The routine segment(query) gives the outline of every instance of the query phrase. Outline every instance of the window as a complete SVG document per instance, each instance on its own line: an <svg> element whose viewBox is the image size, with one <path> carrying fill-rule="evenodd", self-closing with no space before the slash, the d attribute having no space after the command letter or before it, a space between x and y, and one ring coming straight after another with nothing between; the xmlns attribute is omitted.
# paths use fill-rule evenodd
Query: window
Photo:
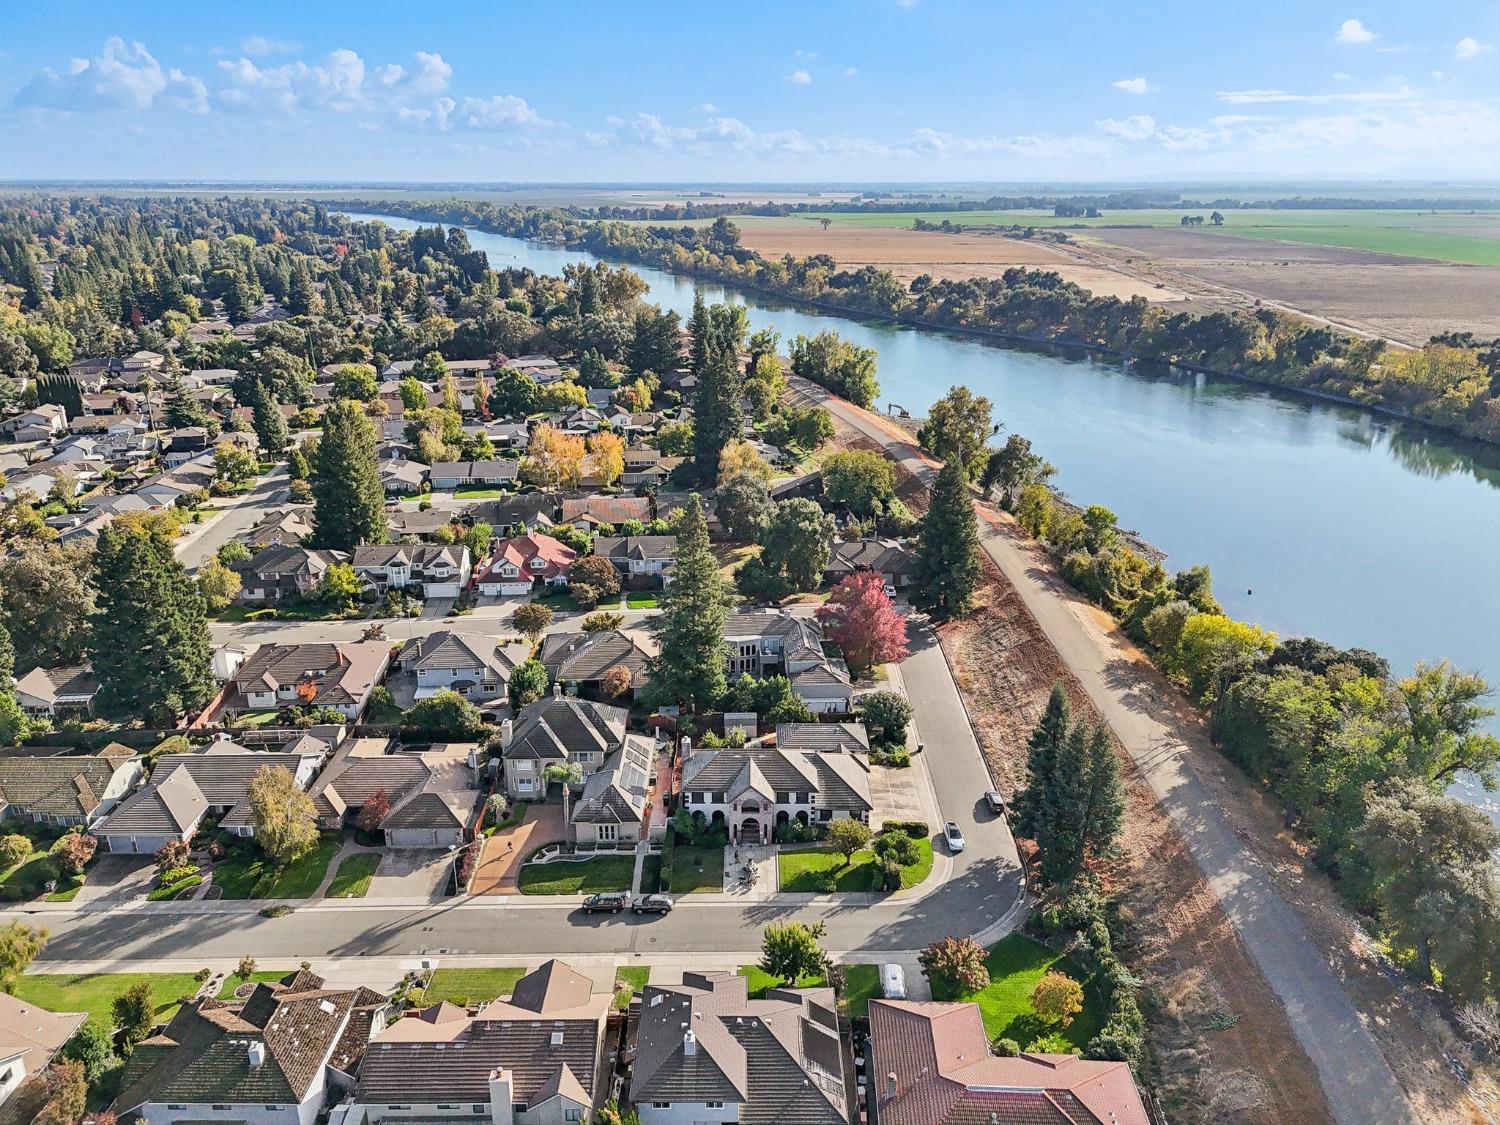
<svg viewBox="0 0 1500 1125"><path fill-rule="evenodd" d="M581 1110L577 1109L566 1109L564 1116L564 1121L581 1121Z"/></svg>
<svg viewBox="0 0 1500 1125"><path fill-rule="evenodd" d="M601 824L596 827L597 839L601 841L615 841L617 838L617 825L611 824Z"/></svg>
<svg viewBox="0 0 1500 1125"><path fill-rule="evenodd" d="M661 1109L665 1109L670 1108L672 1103L668 1102L651 1102L652 1108Z"/></svg>
<svg viewBox="0 0 1500 1125"><path fill-rule="evenodd" d="M516 778L516 786L518 790L528 791L534 788L534 783L533 778Z"/></svg>
<svg viewBox="0 0 1500 1125"><path fill-rule="evenodd" d="M705 1107L711 1109L719 1109L723 1108L724 1104L722 1101L710 1101L705 1103Z"/></svg>

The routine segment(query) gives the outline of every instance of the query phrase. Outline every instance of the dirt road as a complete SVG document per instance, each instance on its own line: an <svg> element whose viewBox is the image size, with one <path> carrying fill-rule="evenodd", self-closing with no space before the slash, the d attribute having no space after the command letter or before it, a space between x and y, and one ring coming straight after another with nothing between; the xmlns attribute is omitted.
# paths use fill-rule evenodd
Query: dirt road
<svg viewBox="0 0 1500 1125"><path fill-rule="evenodd" d="M1300 1046L1315 1066L1334 1118L1341 1123L1407 1123L1415 1118L1375 1040L1327 962L1249 850L1240 841L1190 761L1195 754L1211 753L1200 720L1134 646L1096 609L1058 581L1032 548L982 508L981 544L1040 625L1049 640L1131 756L1144 782L1167 812L1261 972L1283 1006ZM935 466L892 424L798 380L798 389L878 444L918 480L931 481Z"/></svg>

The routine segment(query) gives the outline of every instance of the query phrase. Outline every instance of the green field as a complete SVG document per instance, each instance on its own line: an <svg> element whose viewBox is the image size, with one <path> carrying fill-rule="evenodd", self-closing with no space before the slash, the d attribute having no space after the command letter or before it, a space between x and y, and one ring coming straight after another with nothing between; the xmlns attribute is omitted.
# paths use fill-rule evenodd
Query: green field
<svg viewBox="0 0 1500 1125"><path fill-rule="evenodd" d="M130 973L81 975L29 973L19 978L11 992L19 999L56 1012L85 1012L109 1027L113 1027L112 1004L114 999L138 981L146 981L151 985L157 1021L165 1022L175 1014L182 998L194 995L200 985L191 973Z"/></svg>
<svg viewBox="0 0 1500 1125"><path fill-rule="evenodd" d="M379 866L380 856L375 853L360 852L348 855L341 862L334 877L330 882L325 898L351 898L364 897L368 890L373 876Z"/></svg>
<svg viewBox="0 0 1500 1125"><path fill-rule="evenodd" d="M825 847L813 845L795 848L783 848L778 854L780 890L789 893L820 893L819 878L828 873L834 876L838 893L874 892L877 870L875 853L870 850L856 851L847 864L842 854ZM929 839L916 840L920 854L917 862L902 869L902 888L915 887L930 875L933 863L932 843Z"/></svg>
<svg viewBox="0 0 1500 1125"><path fill-rule="evenodd" d="M501 997L510 998L517 981L527 972L521 967L495 967L491 968L440 968L435 971L425 991L424 1002L429 1005L444 1000L462 1000L468 1003L482 1003Z"/></svg>
<svg viewBox="0 0 1500 1125"><path fill-rule="evenodd" d="M551 862L545 864L527 863L520 870L519 887L521 894L536 895L587 894L611 891L629 891L634 873L634 856L629 854L602 854L584 860Z"/></svg>
<svg viewBox="0 0 1500 1125"><path fill-rule="evenodd" d="M1426 212L1410 210L1293 210L1247 209L1224 212L1226 222L1218 228L1206 224L1194 230L1323 246L1347 248L1479 265L1500 265L1500 212ZM1211 209L1146 209L1106 212L1097 219L1061 218L1042 211L969 211L842 214L834 212L793 216L775 222L831 220L835 226L909 228L917 217L938 224L945 219L964 226L1017 224L1041 227L1088 227L1135 226L1178 228L1183 214L1210 215ZM1097 236L1108 242L1107 231Z"/></svg>
<svg viewBox="0 0 1500 1125"><path fill-rule="evenodd" d="M933 999L947 1001L975 1001L980 1008L987 1035L1014 1039L1024 1048L1034 1039L1046 1035L1050 1029L1037 1017L1031 1004L1030 995L1036 984L1049 970L1061 971L1084 985L1084 1008L1060 1034L1072 1045L1081 1048L1098 1032L1103 1020L1102 1004L1096 990L1088 986L1085 973L1075 964L1038 942L1019 934L1013 934L990 948L986 961L992 983L977 992L959 992L934 982Z"/></svg>
<svg viewBox="0 0 1500 1125"><path fill-rule="evenodd" d="M228 899L309 898L321 883L329 864L341 847L338 839L325 836L303 857L279 869L258 852L247 847L242 847L215 866L213 871L215 884L222 888L222 897Z"/></svg>

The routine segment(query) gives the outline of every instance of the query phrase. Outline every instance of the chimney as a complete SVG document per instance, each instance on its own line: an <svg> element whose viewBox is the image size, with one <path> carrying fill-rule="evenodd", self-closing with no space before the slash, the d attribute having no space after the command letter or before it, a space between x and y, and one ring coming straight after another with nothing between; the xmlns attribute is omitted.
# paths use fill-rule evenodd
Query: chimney
<svg viewBox="0 0 1500 1125"><path fill-rule="evenodd" d="M266 1049L263 1041L253 1041L249 1044L247 1054L249 1066L253 1070L257 1070L264 1064L266 1056Z"/></svg>
<svg viewBox="0 0 1500 1125"><path fill-rule="evenodd" d="M684 1031L683 1042L683 1052L685 1057L691 1057L696 1054L697 1046L695 1033L690 1029Z"/></svg>
<svg viewBox="0 0 1500 1125"><path fill-rule="evenodd" d="M883 1104L895 1098L897 1093L897 1075L893 1072L888 1072L885 1083L885 1090L880 1102Z"/></svg>
<svg viewBox="0 0 1500 1125"><path fill-rule="evenodd" d="M553 683L553 699L561 699L563 692L563 686L560 680Z"/></svg>
<svg viewBox="0 0 1500 1125"><path fill-rule="evenodd" d="M489 1092L491 1125L514 1125L514 1084L512 1071L502 1067L491 1071L488 1082Z"/></svg>
<svg viewBox="0 0 1500 1125"><path fill-rule="evenodd" d="M502 722L500 729L500 742L502 750L508 748L513 740L514 730L514 724L512 719L508 718Z"/></svg>
<svg viewBox="0 0 1500 1125"><path fill-rule="evenodd" d="M692 742L691 738L687 736L683 736L680 741L680 755L683 760L689 757L692 751Z"/></svg>

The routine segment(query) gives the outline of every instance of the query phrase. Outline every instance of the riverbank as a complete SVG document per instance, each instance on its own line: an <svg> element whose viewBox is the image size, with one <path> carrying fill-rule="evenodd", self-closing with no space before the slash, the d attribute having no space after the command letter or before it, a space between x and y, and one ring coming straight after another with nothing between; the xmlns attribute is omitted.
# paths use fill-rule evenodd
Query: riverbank
<svg viewBox="0 0 1500 1125"><path fill-rule="evenodd" d="M1124 362L1153 363L1333 403L1422 426L1493 448L1500 447L1500 401L1490 394L1490 417L1455 419L1368 400L1368 391L1363 397L1260 375L1253 368L1231 364L1202 364L1179 358L1177 354L1158 356L1077 335L1060 320L1040 321L1038 331L1026 332L975 324L953 324L901 311L889 315L865 306L814 298L781 286L764 285L733 270L700 265L692 256L673 254L679 244L669 242L650 250L635 243L624 247L595 237L602 221L593 221L572 237L531 232L521 224L490 221L474 210L456 218L441 204L383 203L381 209L415 221L464 222L474 228L505 237L520 238L587 252L608 260L641 265L750 292L777 301L874 324L886 323L1014 344L1071 349ZM1178 343L1167 345L1173 353L1204 346L1194 337L1199 325L1211 317L1181 316L1172 318ZM1114 308L1096 317L1095 331L1115 328ZM764 273L773 265L752 251L747 251ZM1080 305L1074 304L1059 308L1059 315L1075 316ZM367 209L375 205L365 201L348 201L345 206ZM1115 307L1128 310L1136 306L1112 302ZM1280 316L1266 308L1266 316ZM1227 320L1227 314L1213 314Z"/></svg>

